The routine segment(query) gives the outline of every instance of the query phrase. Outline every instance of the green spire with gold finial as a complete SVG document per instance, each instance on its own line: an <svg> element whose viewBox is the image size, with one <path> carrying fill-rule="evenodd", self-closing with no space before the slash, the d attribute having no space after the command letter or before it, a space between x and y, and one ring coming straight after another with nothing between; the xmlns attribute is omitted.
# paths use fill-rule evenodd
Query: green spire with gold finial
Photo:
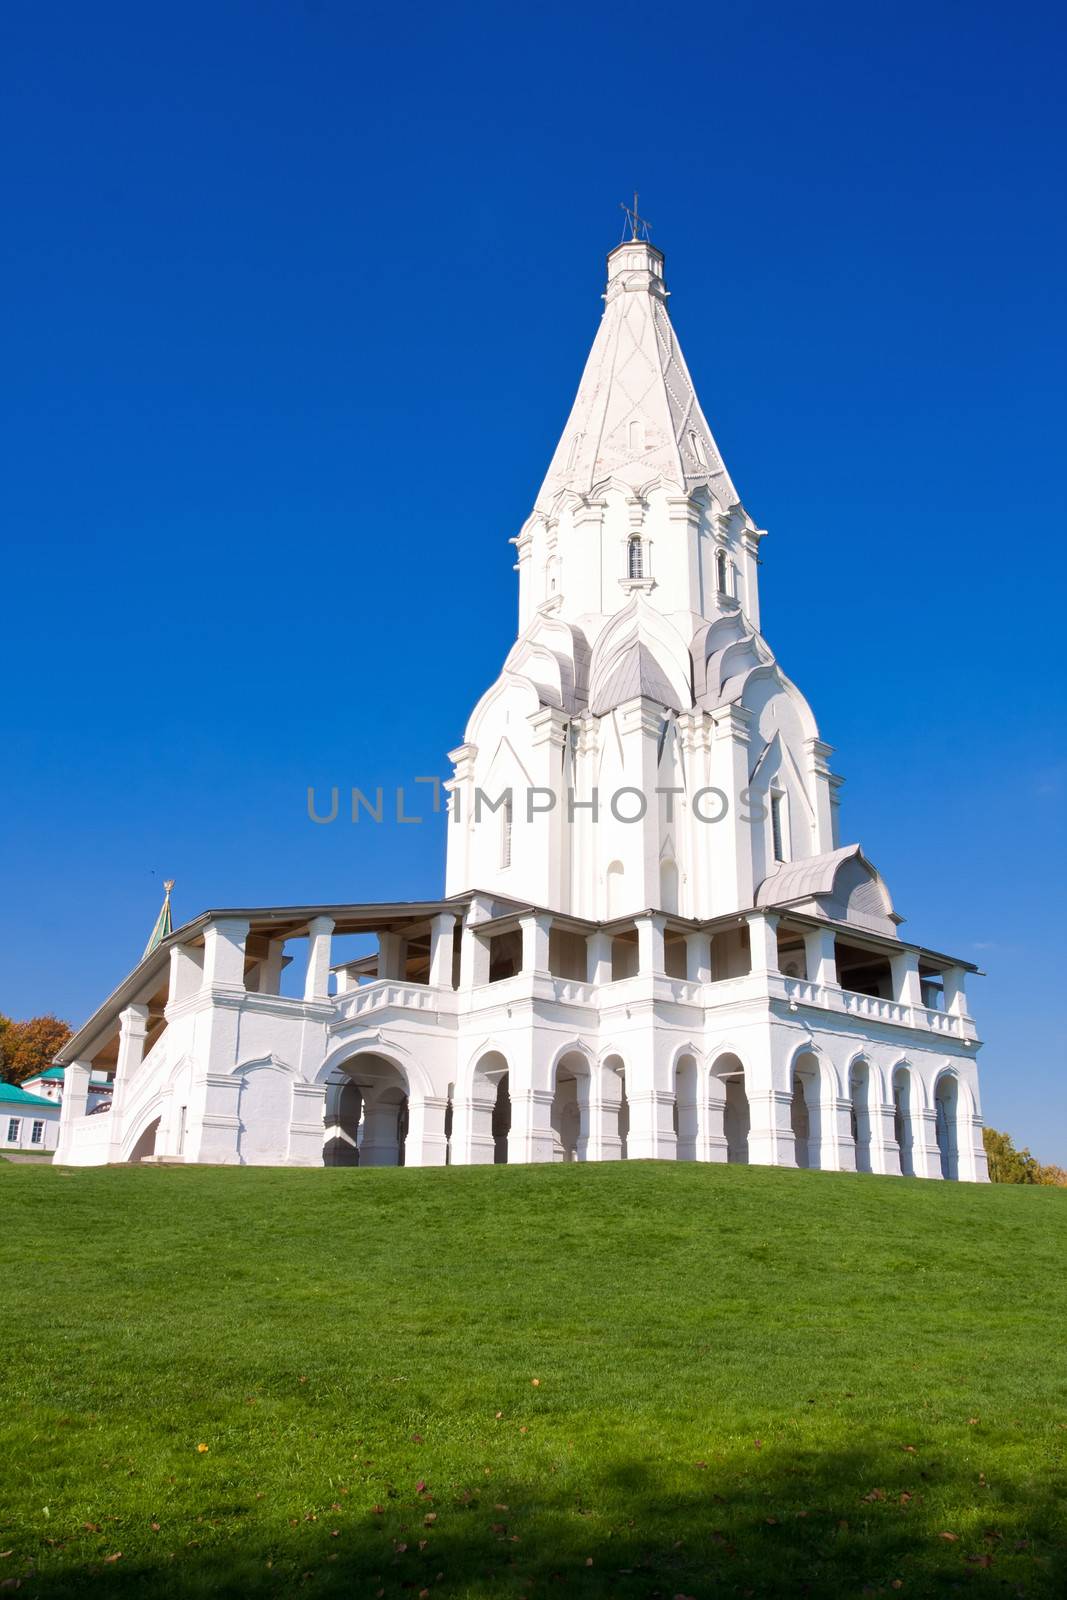
<svg viewBox="0 0 1067 1600"><path fill-rule="evenodd" d="M165 880L164 884L165 894L163 903L142 957L142 961L149 956L172 931L172 922L170 902L170 897L174 884L174 880Z"/></svg>

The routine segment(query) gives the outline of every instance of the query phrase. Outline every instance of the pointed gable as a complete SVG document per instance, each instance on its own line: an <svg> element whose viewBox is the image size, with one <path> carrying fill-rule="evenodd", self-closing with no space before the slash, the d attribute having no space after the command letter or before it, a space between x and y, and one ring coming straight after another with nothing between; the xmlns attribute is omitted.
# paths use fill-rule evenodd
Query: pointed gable
<svg viewBox="0 0 1067 1600"><path fill-rule="evenodd" d="M535 504L546 512L564 491L587 497L596 485L612 478L636 490L657 478L688 494L705 484L724 508L739 500L699 403L667 311L662 253L645 240L630 240L610 252L604 313L565 429Z"/></svg>

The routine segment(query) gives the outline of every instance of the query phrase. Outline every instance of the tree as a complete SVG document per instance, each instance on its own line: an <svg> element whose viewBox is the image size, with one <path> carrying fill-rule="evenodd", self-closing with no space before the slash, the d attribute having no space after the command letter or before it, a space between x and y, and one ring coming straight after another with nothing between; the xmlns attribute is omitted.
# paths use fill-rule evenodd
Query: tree
<svg viewBox="0 0 1067 1600"><path fill-rule="evenodd" d="M0 1080L18 1084L43 1072L53 1064L54 1057L73 1035L69 1024L53 1015L44 1015L20 1022L0 1015Z"/></svg>
<svg viewBox="0 0 1067 1600"><path fill-rule="evenodd" d="M986 1126L982 1131L991 1182L1067 1187L1067 1172L1056 1165L1041 1165L1026 1147L1016 1151L1011 1136Z"/></svg>

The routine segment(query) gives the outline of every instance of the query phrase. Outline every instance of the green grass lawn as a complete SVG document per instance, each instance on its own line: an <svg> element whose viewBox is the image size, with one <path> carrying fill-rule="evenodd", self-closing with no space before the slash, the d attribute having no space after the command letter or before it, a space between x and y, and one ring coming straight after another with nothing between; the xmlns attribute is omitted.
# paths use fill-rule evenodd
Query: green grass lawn
<svg viewBox="0 0 1067 1600"><path fill-rule="evenodd" d="M0 1164L0 1584L33 1595L659 1596L887 1594L1062 1595L1067 1587L1063 1501L1067 1411L1067 1192L686 1164L629 1164L406 1171L137 1168L67 1170Z"/></svg>

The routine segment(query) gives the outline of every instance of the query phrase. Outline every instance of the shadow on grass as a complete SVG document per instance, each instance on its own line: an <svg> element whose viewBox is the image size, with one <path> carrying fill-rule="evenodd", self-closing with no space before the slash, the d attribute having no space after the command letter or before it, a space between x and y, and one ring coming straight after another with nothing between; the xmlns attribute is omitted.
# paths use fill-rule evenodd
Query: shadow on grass
<svg viewBox="0 0 1067 1600"><path fill-rule="evenodd" d="M380 1509L357 1505L354 1498L275 1518L255 1501L205 1509L204 1521L142 1535L126 1529L126 1549L117 1561L104 1559L122 1546L122 1534L89 1531L32 1552L20 1548L4 1563L0 1578L26 1596L230 1596L308 1595L462 1597L561 1595L707 1599L715 1594L813 1596L886 1594L1058 1596L1065 1588L1063 1509L1050 1486L987 1484L905 1454L887 1476L886 1453L856 1449L769 1462L754 1453L751 1466L713 1460L679 1469L692 1487L659 1492L655 1475L638 1463L603 1473L586 1494L550 1475L535 1487L518 1479L453 1485L422 1480L393 1490Z"/></svg>

